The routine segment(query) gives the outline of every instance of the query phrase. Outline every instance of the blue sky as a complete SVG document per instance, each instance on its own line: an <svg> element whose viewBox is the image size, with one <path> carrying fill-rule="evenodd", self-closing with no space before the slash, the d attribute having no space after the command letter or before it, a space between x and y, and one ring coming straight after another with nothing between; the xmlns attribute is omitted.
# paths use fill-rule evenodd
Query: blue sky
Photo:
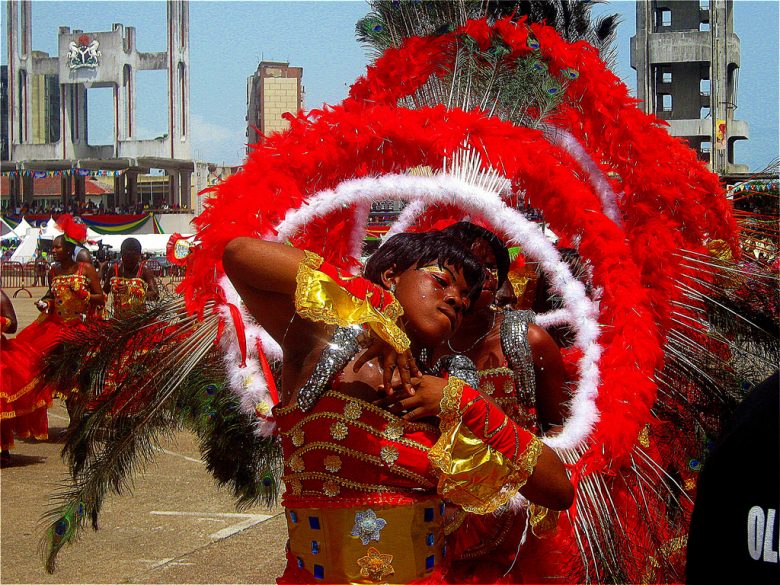
<svg viewBox="0 0 780 585"><path fill-rule="evenodd" d="M193 155L200 160L238 164L243 158L244 148L247 78L254 72L260 59L288 62L304 68L305 108L318 108L324 103L336 103L345 97L349 86L364 70L368 58L354 38L354 23L368 11L363 1L284 1L219 2L194 0L190 4L190 66ZM737 117L751 123L751 139L736 144L736 160L757 171L778 156L778 1L735 0L735 30L741 40L742 57ZM110 30L113 22L136 27L136 42L140 51L165 51L165 3L160 1L136 2L115 1L87 2L34 0L32 4L33 26L33 49L55 54L59 25L91 32ZM165 72L142 72L138 77L138 121L143 138L165 133L166 102L159 90L165 87ZM621 0L596 9L621 15L617 46L616 73L633 89L637 80L629 64L629 40L635 31L635 2ZM105 88L90 90L90 143L108 143L111 135L111 92ZM5 25L6 7L3 1L3 27L2 62L6 64Z"/></svg>

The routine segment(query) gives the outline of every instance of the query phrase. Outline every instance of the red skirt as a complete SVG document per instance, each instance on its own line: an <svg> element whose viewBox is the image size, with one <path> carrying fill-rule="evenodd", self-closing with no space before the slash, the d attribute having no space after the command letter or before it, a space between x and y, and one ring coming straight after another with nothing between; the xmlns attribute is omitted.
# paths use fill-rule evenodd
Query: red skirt
<svg viewBox="0 0 780 585"><path fill-rule="evenodd" d="M48 429L47 408L52 400L44 395L37 395L30 373L35 371L36 362L34 349L15 339L8 339L3 336L0 351L0 446L4 451L14 447L14 437L44 440L48 438Z"/></svg>
<svg viewBox="0 0 780 585"><path fill-rule="evenodd" d="M44 440L48 438L48 425L47 408L51 405L53 398L53 390L39 380L44 357L57 342L63 330L84 327L80 321L65 322L50 317L34 322L24 329L13 339L2 338L2 351L0 351L0 446L4 451L14 446L14 437Z"/></svg>

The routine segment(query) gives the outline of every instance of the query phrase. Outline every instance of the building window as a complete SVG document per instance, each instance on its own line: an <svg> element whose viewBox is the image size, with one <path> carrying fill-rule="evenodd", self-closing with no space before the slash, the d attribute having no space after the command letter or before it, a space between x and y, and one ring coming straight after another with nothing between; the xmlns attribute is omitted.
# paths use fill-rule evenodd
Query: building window
<svg viewBox="0 0 780 585"><path fill-rule="evenodd" d="M672 94L661 94L662 102L662 111L667 112L672 112Z"/></svg>
<svg viewBox="0 0 780 585"><path fill-rule="evenodd" d="M707 96L710 95L711 87L711 83L709 79L701 79L700 82L700 91L701 95Z"/></svg>
<svg viewBox="0 0 780 585"><path fill-rule="evenodd" d="M659 27L670 27L672 23L672 16L670 8L659 8L656 12L656 25Z"/></svg>
<svg viewBox="0 0 780 585"><path fill-rule="evenodd" d="M662 83L667 84L671 83L672 81L672 72L669 70L664 70L662 73Z"/></svg>

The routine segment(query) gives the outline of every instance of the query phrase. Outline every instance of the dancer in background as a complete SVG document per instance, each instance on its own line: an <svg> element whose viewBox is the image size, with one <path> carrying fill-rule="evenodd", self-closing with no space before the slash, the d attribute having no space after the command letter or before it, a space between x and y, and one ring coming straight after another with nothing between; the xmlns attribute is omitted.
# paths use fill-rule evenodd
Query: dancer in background
<svg viewBox="0 0 780 585"><path fill-rule="evenodd" d="M113 270L109 264L103 275L103 291L107 294L111 294L114 314L119 315L137 310L142 309L147 301L153 301L159 298L158 288L154 275L142 259L142 246L137 238L127 238L122 242L120 250L121 261L113 264Z"/></svg>
<svg viewBox="0 0 780 585"><path fill-rule="evenodd" d="M568 399L563 387L563 364L558 347L549 335L534 323L534 312L501 310L498 303L511 306L515 300L507 276L510 261L507 248L493 232L469 222L458 222L441 231L454 238L479 259L485 267L485 279L481 293L453 336L436 350L435 356L464 355L475 364L481 393L496 403L519 425L541 436L562 424ZM531 521L533 532L537 534L555 529L558 514L526 502L526 506L514 506L501 514L484 516L457 511L448 527L449 543L453 564L448 578L457 582L502 582L531 582L523 572L529 573L518 561L521 540L525 537L527 522ZM399 392L381 403L395 413L409 412L419 408L426 412L437 407L419 393L412 396Z"/></svg>
<svg viewBox="0 0 780 585"><path fill-rule="evenodd" d="M76 331L85 327L85 321L93 316L98 308L104 305L105 297L101 289L97 273L91 263L75 261L73 255L76 246L84 243L86 236L86 226L75 222L70 215L61 215L58 220L58 226L64 233L53 240L52 254L56 264L52 266L49 275L49 291L36 305L41 312L39 318L19 333L13 343L25 347L29 355L29 359L15 383L9 386L10 392L32 392L36 404L43 401L49 406L54 396L52 388L39 379L45 356L59 341L64 332ZM48 438L48 423L45 409L34 412L37 438ZM72 409L71 388L57 393L65 398L69 413Z"/></svg>
<svg viewBox="0 0 780 585"><path fill-rule="evenodd" d="M3 335L0 350L0 448L0 465L6 466L11 463L10 449L14 447L14 437L43 439L47 437L46 426L40 423L45 420L46 400L35 401L33 396L28 390L14 391L20 387L25 370L30 364L30 351L24 344L5 337L5 334L14 334L17 329L17 318L11 301L4 291L0 291L0 329Z"/></svg>

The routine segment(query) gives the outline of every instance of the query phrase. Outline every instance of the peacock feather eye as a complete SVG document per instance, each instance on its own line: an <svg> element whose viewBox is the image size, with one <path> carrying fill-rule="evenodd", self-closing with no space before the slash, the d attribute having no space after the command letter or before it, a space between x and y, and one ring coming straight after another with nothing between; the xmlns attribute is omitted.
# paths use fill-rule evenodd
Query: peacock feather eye
<svg viewBox="0 0 780 585"><path fill-rule="evenodd" d="M56 523L54 528L54 532L56 536L61 537L67 533L70 526L70 521L65 517L61 517Z"/></svg>

